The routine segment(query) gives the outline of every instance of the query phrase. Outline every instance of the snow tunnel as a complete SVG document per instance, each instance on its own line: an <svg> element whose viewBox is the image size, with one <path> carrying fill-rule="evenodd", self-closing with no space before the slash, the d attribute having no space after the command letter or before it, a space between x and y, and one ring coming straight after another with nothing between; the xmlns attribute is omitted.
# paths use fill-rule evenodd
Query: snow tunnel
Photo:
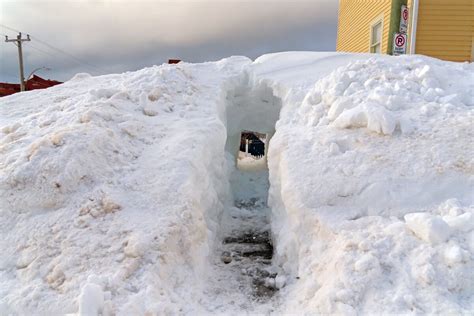
<svg viewBox="0 0 474 316"><path fill-rule="evenodd" d="M226 99L227 106L226 109L227 133L226 152L232 155L234 162L238 165L240 151L243 133L252 132L256 135L265 135L259 138L264 142L264 154L263 156L265 168L269 142L275 131L275 124L278 119L282 105L282 100L274 95L272 88L263 83L257 83L253 84L247 79L245 83L236 87L228 92Z"/></svg>
<svg viewBox="0 0 474 316"><path fill-rule="evenodd" d="M281 99L275 96L272 89L264 83L254 83L246 74L237 84L227 91L225 103L227 135L225 149L228 163L231 165L229 177L231 203L225 207L220 222L220 230L221 242L217 246L217 250L220 254L222 273L229 275L230 282L235 282L235 288L239 288L244 294L257 300L269 300L279 288L276 277L278 273L273 265L273 241L270 222L271 218L271 210L268 206L269 174L266 158L271 137L275 131L275 125L279 117L282 104ZM246 161L239 165L242 153L251 154L257 159L255 164Z"/></svg>

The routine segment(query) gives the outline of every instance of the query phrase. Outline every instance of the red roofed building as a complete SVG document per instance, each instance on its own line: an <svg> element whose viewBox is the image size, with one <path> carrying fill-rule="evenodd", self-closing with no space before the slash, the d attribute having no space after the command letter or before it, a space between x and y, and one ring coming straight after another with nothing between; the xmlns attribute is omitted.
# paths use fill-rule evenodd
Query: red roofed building
<svg viewBox="0 0 474 316"><path fill-rule="evenodd" d="M35 75L33 75L30 79L26 81L26 89L27 91L31 90L48 88L63 83L58 81L45 79ZM0 83L0 97L10 95L15 93L20 92L20 84L4 83Z"/></svg>

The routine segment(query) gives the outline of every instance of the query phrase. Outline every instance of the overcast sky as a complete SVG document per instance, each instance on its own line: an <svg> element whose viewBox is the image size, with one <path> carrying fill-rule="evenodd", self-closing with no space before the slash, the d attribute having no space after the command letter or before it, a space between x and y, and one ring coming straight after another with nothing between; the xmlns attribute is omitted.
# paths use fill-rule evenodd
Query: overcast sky
<svg viewBox="0 0 474 316"><path fill-rule="evenodd" d="M0 0L0 33L4 40L4 35L16 36L15 29L32 35L32 41L24 43L25 77L36 67L50 67L51 71L38 71L39 76L65 81L78 72L86 72L96 75L106 73L140 69L144 67L165 62L171 57L193 62L216 60L233 55L242 55L255 58L265 53L292 50L313 50L326 51L335 49L337 26L337 0L173 0L163 1L141 0ZM7 43L2 40L0 44L0 81L18 82L18 64L17 47L12 43ZM69 55L49 47L45 43L59 49Z"/></svg>

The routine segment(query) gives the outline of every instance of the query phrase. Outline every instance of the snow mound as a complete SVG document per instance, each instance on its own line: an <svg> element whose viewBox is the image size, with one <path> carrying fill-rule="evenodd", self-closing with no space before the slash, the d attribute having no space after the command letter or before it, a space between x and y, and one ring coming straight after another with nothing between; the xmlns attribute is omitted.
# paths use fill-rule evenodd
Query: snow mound
<svg viewBox="0 0 474 316"><path fill-rule="evenodd" d="M307 123L314 125L320 124L333 126L339 128L357 128L364 127L371 131L385 135L391 135L397 130L405 134L414 131L411 121L422 115L431 116L437 111L447 112L451 108L469 106L474 106L474 91L472 65L467 64L453 66L448 63L431 60L428 65L425 59L407 62L408 57L403 57L396 61L388 63L383 59L370 59L366 61L356 61L339 68L323 79L318 81L312 91L306 95L301 108L301 115L306 117ZM467 84L454 85L445 79L454 76L463 77Z"/></svg>
<svg viewBox="0 0 474 316"><path fill-rule="evenodd" d="M251 312L253 307L243 306L231 294L238 290L221 287L229 280L219 278L209 266L223 209L229 198L229 172L235 163L242 128L273 135L268 149L269 201L275 257L271 269L279 272L272 281L279 290L278 305L267 308L277 313L320 314L473 314L474 280L474 164L472 152L474 105L474 65L444 62L421 56L392 57L375 55L308 52L286 52L262 56L252 63L247 57L231 57L217 62L155 66L134 72L96 77L80 73L64 84L47 89L15 94L0 101L0 314L53 314L76 313L85 315L178 314L204 314L218 311ZM224 301L213 300L228 293Z"/></svg>
<svg viewBox="0 0 474 316"><path fill-rule="evenodd" d="M250 60L243 57L233 57L216 63L168 65L156 66L129 73L96 77L79 73L72 80L49 89L20 93L0 100L0 218L2 255L0 259L0 314L52 314L75 313L90 315L202 312L202 307L193 303L196 297L202 296L202 285L209 271L208 256L214 242L219 216L228 195L227 169L224 151L226 136L224 114L226 84L241 73ZM188 282L196 285L192 288L179 286Z"/></svg>
<svg viewBox="0 0 474 316"><path fill-rule="evenodd" d="M284 102L274 137L270 143L268 160L271 184L269 198L273 213L272 227L276 245L276 262L287 271L288 281L281 294L286 298L281 311L293 313L344 313L469 313L473 311L474 270L472 246L473 227L470 223L474 209L474 163L472 153L474 98L474 65L445 62L421 56L391 57L387 56L345 55L344 65L341 56L306 56L304 73L316 78L307 90L291 83L282 73L291 73L301 69L301 64L283 54L259 59L258 69L274 69L270 72L260 71L255 79L265 81ZM338 68L329 71L320 63L338 60ZM288 65L278 64L282 60L288 60Z"/></svg>

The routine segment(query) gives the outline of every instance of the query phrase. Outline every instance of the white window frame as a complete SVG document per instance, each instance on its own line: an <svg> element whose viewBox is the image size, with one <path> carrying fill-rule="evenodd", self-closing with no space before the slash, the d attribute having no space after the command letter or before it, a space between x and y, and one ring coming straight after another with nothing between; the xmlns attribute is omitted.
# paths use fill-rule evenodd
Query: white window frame
<svg viewBox="0 0 474 316"><path fill-rule="evenodd" d="M380 45L380 53L382 53L382 43L383 33L384 23L383 14L377 17L370 23L369 32L369 53L376 53L372 51L372 48L378 45ZM375 44L373 44L373 27L380 23L381 27L381 33L380 42Z"/></svg>

